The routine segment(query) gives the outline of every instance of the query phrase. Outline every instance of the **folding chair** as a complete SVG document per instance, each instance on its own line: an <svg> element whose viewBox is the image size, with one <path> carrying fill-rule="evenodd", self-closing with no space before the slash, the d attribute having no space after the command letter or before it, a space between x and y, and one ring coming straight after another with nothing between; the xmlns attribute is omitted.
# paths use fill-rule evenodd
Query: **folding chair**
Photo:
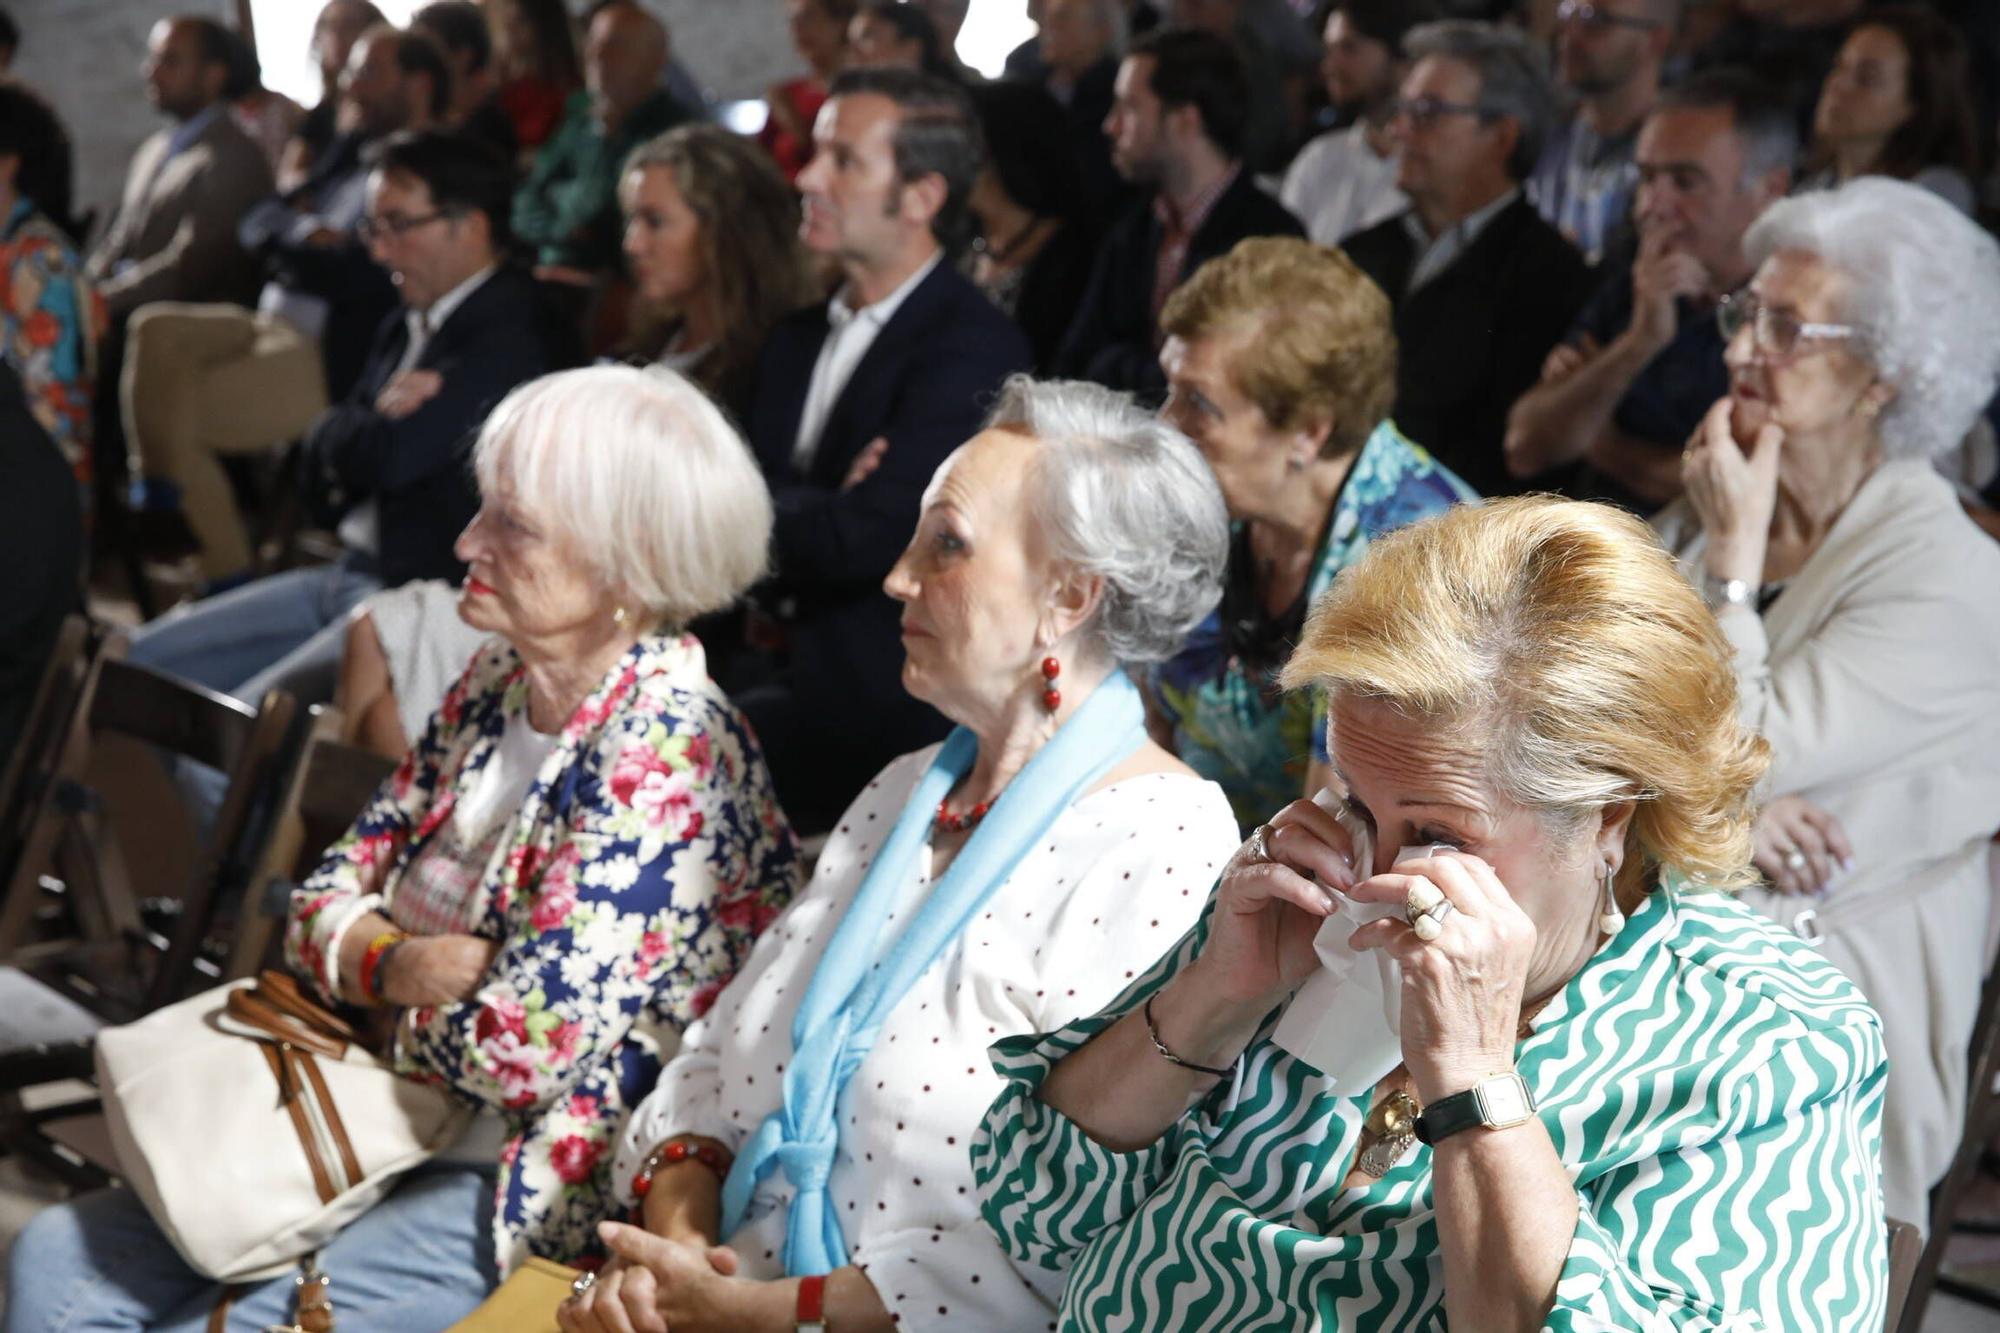
<svg viewBox="0 0 2000 1333"><path fill-rule="evenodd" d="M1914 1225L1891 1218L1887 1221L1889 1285L1885 1333L1897 1333L1923 1248L1923 1237Z"/></svg>
<svg viewBox="0 0 2000 1333"><path fill-rule="evenodd" d="M385 779L396 769L396 761L338 740L343 720L341 713L328 705L312 709L313 721L303 758L295 768L241 911L225 975L230 979L249 977L270 962L278 927L288 910L291 892L317 868L328 846L345 834Z"/></svg>
<svg viewBox="0 0 2000 1333"><path fill-rule="evenodd" d="M56 763L61 744L97 659L90 623L81 614L65 618L25 716L17 742L0 771L0 882L10 873L30 816ZM95 648L122 657L124 639L114 636Z"/></svg>
<svg viewBox="0 0 2000 1333"><path fill-rule="evenodd" d="M251 838L261 791L276 779L295 705L289 694L274 691L256 708L108 656L97 664L26 833L0 909L0 960L29 971L106 1019L126 1020L186 994L200 969L201 949L222 902L244 886L257 854ZM170 935L162 937L144 927L117 835L118 820L149 817L145 811L115 811L91 779L93 752L112 736L220 770L229 780L212 827L199 843ZM69 935L44 942L31 939L45 906L67 910Z"/></svg>

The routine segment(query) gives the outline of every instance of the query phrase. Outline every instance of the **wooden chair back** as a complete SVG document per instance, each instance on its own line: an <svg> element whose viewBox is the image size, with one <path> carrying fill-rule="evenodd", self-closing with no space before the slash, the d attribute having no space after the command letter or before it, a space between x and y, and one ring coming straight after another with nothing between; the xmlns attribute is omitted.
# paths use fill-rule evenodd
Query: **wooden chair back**
<svg viewBox="0 0 2000 1333"><path fill-rule="evenodd" d="M90 624L82 615L71 615L63 623L27 711L15 747L0 770L0 879L10 872L35 803L54 769L65 735L96 659ZM121 655L125 640L116 636L105 643Z"/></svg>
<svg viewBox="0 0 2000 1333"><path fill-rule="evenodd" d="M106 1017L127 1018L181 997L197 979L202 948L222 904L245 887L258 850L252 845L262 791L278 779L295 704L285 692L272 691L255 707L132 664L113 655L96 662L47 786L30 818L20 854L0 904L0 956L46 976L62 974L87 955L103 972L78 983L92 1008L101 1000ZM117 821L185 817L179 812L114 809L91 779L93 755L117 736L170 758L192 760L223 772L228 783L207 835L198 838L192 866L181 886L181 906L169 936L162 938L146 931L117 838ZM71 920L69 935L40 945L30 943L37 914L48 902L44 881L61 886Z"/></svg>
<svg viewBox="0 0 2000 1333"><path fill-rule="evenodd" d="M396 766L396 761L339 740L344 718L338 709L323 705L312 709L312 724L302 758L294 770L242 910L227 971L230 980L250 976L271 962L275 941L289 903L290 892L318 867L327 848L345 834Z"/></svg>
<svg viewBox="0 0 2000 1333"><path fill-rule="evenodd" d="M1924 1247L1923 1236L1915 1225L1891 1218L1887 1221L1889 1288L1885 1333L1897 1333Z"/></svg>

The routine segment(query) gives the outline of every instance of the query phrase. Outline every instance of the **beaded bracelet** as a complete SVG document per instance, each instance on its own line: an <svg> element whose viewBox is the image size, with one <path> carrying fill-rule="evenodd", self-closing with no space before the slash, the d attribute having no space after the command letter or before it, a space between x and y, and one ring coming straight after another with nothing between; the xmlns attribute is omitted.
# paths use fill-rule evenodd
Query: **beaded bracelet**
<svg viewBox="0 0 2000 1333"><path fill-rule="evenodd" d="M690 1160L696 1161L707 1167L722 1181L726 1180L733 1162L731 1156L713 1144L692 1142L684 1138L677 1138L657 1146L646 1158L632 1182L632 1193L642 1201L650 1190L655 1175L662 1167Z"/></svg>
<svg viewBox="0 0 2000 1333"><path fill-rule="evenodd" d="M380 1005L386 1003L383 991L386 975L386 961L393 950L411 937L405 932L393 928L382 932L371 940L361 960L359 972L359 985L363 996L369 1004Z"/></svg>

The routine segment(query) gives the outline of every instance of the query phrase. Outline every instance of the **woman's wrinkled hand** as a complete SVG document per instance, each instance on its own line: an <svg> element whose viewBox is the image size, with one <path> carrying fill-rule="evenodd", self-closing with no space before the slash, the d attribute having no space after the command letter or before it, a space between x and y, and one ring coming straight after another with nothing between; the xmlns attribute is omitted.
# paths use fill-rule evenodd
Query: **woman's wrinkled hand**
<svg viewBox="0 0 2000 1333"><path fill-rule="evenodd" d="M1839 875L1853 869L1853 848L1837 817L1798 795L1775 798L1761 810L1754 828L1754 863L1777 892L1796 895L1817 895L1825 892Z"/></svg>
<svg viewBox="0 0 2000 1333"><path fill-rule="evenodd" d="M592 1287L558 1306L558 1324L563 1333L715 1333L748 1327L745 1299L760 1284L736 1278L736 1254L723 1246L708 1247L654 1235L638 1227L609 1222L600 1224L599 1233L613 1255Z"/></svg>
<svg viewBox="0 0 2000 1333"><path fill-rule="evenodd" d="M1268 862L1256 856L1254 836L1237 851L1223 870L1204 948L1190 971L1200 974L1203 997L1216 1004L1269 1007L1304 981L1318 967L1313 938L1336 904L1329 890L1345 891L1356 883L1352 840L1335 816L1309 800L1293 801L1268 822Z"/></svg>
<svg viewBox="0 0 2000 1333"><path fill-rule="evenodd" d="M453 934L412 937L398 946L388 958L382 993L391 1004L408 1007L462 1003L472 1000L484 982L500 947L496 942L468 935Z"/></svg>
<svg viewBox="0 0 2000 1333"><path fill-rule="evenodd" d="M1357 901L1404 905L1414 889L1441 894L1454 908L1442 917L1437 938L1426 942L1402 914L1373 921L1356 931L1350 941L1355 948L1383 950L1401 966L1401 1039L1406 1065L1424 1103L1467 1089L1492 1074L1511 1069L1529 968L1537 940L1536 926L1483 859L1452 852L1399 862L1391 871L1358 884L1351 894Z"/></svg>
<svg viewBox="0 0 2000 1333"><path fill-rule="evenodd" d="M1733 401L1726 396L1710 408L1683 455L1682 477L1686 492L1706 534L1708 571L1716 577L1760 583L1777 497L1777 478L1786 434L1776 422L1765 422L1748 453L1737 442L1732 429Z"/></svg>
<svg viewBox="0 0 2000 1333"><path fill-rule="evenodd" d="M652 1273L642 1265L630 1265L615 1256L598 1271L597 1280L584 1291L565 1300L557 1307L557 1324L562 1333L668 1333L668 1325L658 1309L658 1286Z"/></svg>

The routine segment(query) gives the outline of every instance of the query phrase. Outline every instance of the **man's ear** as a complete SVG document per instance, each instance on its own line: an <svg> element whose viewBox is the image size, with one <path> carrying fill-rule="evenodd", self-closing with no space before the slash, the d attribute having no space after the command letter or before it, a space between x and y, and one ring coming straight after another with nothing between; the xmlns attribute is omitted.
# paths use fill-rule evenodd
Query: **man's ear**
<svg viewBox="0 0 2000 1333"><path fill-rule="evenodd" d="M940 173L932 172L902 185L899 200L899 210L906 221L929 226L943 209L949 193L944 177Z"/></svg>
<svg viewBox="0 0 2000 1333"><path fill-rule="evenodd" d="M1489 121L1486 128L1495 135L1501 146L1503 160L1512 158L1521 139L1522 128L1518 120L1511 116L1500 116Z"/></svg>

